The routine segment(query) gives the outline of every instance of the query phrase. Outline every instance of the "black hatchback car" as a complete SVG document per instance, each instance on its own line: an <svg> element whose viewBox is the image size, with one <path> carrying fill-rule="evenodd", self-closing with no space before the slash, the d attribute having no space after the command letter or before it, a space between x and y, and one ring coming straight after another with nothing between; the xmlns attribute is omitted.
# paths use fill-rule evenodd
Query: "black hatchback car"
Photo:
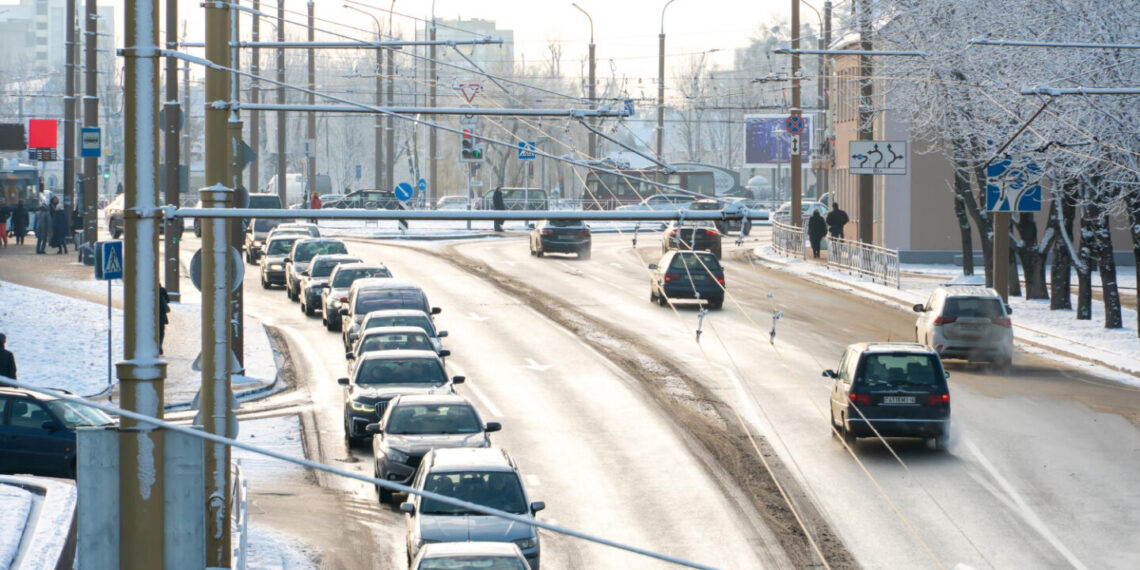
<svg viewBox="0 0 1140 570"><path fill-rule="evenodd" d="M662 244L662 254L671 249L702 251L709 251L719 259L722 253L721 234L713 221L689 221L681 222L671 221L666 227L663 233Z"/></svg>
<svg viewBox="0 0 1140 570"><path fill-rule="evenodd" d="M823 376L835 379L831 395L830 409L832 427L852 446L858 437L907 437L927 439L930 447L941 450L946 448L950 431L950 398L946 372L937 353L928 346L906 343L861 343L847 346L837 370L825 370Z"/></svg>
<svg viewBox="0 0 1140 570"><path fill-rule="evenodd" d="M96 409L74 404L55 398L15 388L0 388L0 473L22 473L48 476L75 477L76 467L76 428L110 425L114 423L110 417Z"/></svg>
<svg viewBox="0 0 1140 570"><path fill-rule="evenodd" d="M725 279L723 267L713 254L702 251L668 250L657 263L648 266L651 271L651 282L650 301L664 306L672 299L705 299L712 310L722 308L725 294Z"/></svg>
<svg viewBox="0 0 1140 570"><path fill-rule="evenodd" d="M537 222L530 233L530 254L540 257L547 253L569 253L576 254L581 259L589 259L591 252L591 235L589 226L580 220L544 220Z"/></svg>

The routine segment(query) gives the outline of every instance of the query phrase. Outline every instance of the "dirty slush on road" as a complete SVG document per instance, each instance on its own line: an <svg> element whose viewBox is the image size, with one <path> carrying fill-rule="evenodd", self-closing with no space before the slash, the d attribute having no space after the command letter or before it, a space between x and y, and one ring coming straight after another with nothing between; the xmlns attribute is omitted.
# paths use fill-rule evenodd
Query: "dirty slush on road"
<svg viewBox="0 0 1140 570"><path fill-rule="evenodd" d="M436 256L469 273L488 280L503 291L524 301L546 317L564 327L641 383L643 387L689 437L685 439L716 481L724 485L737 485L737 489L725 488L726 493L739 496L741 491L778 541L788 560L796 567L858 568L854 558L763 436L748 429L729 406L698 381L689 377L674 366L668 356L642 344L626 332L610 326L460 253L452 246L438 252L424 248L419 251ZM731 481L727 483L719 475L727 473Z"/></svg>

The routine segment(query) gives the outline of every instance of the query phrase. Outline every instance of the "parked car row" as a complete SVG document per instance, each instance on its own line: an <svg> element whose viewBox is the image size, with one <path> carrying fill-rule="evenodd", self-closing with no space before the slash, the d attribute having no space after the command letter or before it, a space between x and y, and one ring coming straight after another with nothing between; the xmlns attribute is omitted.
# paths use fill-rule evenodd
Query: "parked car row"
<svg viewBox="0 0 1140 570"><path fill-rule="evenodd" d="M371 441L374 477L531 518L546 505L529 499L517 464L506 450L492 447L491 434L502 429L501 423L485 421L473 403L455 390L466 378L448 373L446 361L451 352L441 345L448 332L438 329L434 319L443 311L431 304L425 291L415 281L395 277L383 263L367 262L351 253L341 240L320 236L317 228L308 224L280 224L261 239L261 253L247 252L246 259L260 259L262 287L282 286L307 316L319 313L326 330L341 332L348 375L337 379L343 390L344 441L350 449ZM412 493L399 506L406 520L406 554L412 568L473 567L539 569L540 551L539 537L534 527L463 509ZM393 502L393 491L378 485L376 489L380 503ZM259 240L246 240L250 248Z"/></svg>

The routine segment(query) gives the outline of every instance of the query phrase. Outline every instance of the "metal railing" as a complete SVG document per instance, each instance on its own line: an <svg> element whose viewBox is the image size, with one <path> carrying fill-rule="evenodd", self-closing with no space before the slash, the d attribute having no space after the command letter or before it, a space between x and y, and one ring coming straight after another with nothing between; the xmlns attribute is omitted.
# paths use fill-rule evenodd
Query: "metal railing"
<svg viewBox="0 0 1140 570"><path fill-rule="evenodd" d="M232 469L233 484L231 494L231 527L232 531L231 544L231 557L233 570L246 570L248 561L248 486L241 469L240 460L235 460Z"/></svg>
<svg viewBox="0 0 1140 570"><path fill-rule="evenodd" d="M771 241L773 250L778 254L790 257L798 257L802 259L806 259L806 251L805 244L807 240L806 228L793 226L773 220L771 223Z"/></svg>
<svg viewBox="0 0 1140 570"><path fill-rule="evenodd" d="M901 274L898 251L857 241L828 237L827 263L828 269L837 269L869 277L874 282L881 282L901 289Z"/></svg>

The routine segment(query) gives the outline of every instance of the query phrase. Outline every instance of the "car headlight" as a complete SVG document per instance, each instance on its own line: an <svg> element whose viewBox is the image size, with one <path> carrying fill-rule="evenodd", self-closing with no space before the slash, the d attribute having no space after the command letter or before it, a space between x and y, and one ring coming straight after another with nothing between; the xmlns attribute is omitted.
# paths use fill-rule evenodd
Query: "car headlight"
<svg viewBox="0 0 1140 570"><path fill-rule="evenodd" d="M342 307L342 302L338 300L333 302L333 307L338 309Z"/></svg>
<svg viewBox="0 0 1140 570"><path fill-rule="evenodd" d="M259 248L262 246L262 242L258 240L254 240L251 245L255 248Z"/></svg>
<svg viewBox="0 0 1140 570"><path fill-rule="evenodd" d="M387 454L388 459L395 462L400 463L407 463L409 456L402 452L393 448L390 448Z"/></svg>
<svg viewBox="0 0 1140 570"><path fill-rule="evenodd" d="M283 266L280 264L270 264L269 269L271 270L278 271L282 270Z"/></svg>
<svg viewBox="0 0 1140 570"><path fill-rule="evenodd" d="M352 400L350 402L351 410L359 412L372 412L376 409L374 404L358 402L359 401Z"/></svg>
<svg viewBox="0 0 1140 570"><path fill-rule="evenodd" d="M537 544L537 537L529 537L531 538L520 539L511 541L522 550L524 550L535 547Z"/></svg>

